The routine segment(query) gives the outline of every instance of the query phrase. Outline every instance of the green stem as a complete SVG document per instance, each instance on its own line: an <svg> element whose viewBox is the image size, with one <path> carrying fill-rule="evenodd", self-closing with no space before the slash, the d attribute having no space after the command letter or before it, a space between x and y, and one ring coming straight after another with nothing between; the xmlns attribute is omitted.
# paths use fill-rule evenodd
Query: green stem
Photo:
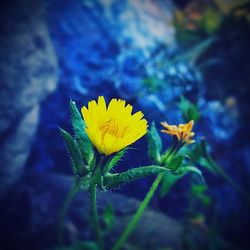
<svg viewBox="0 0 250 250"><path fill-rule="evenodd" d="M98 244L100 249L103 249L103 243L101 233L98 216L96 202L96 184L92 184L90 188L90 204L91 214L92 224L94 227L95 232L97 241Z"/></svg>
<svg viewBox="0 0 250 250"><path fill-rule="evenodd" d="M156 190L162 179L164 175L164 173L160 173L155 180L152 185L146 196L140 205L137 211L123 233L113 247L112 250L119 250L123 245L127 239L134 230L140 218L142 217L143 213L147 207Z"/></svg>
<svg viewBox="0 0 250 250"><path fill-rule="evenodd" d="M64 235L64 228L65 218L68 211L70 205L74 198L78 192L80 188L79 184L75 183L67 195L60 212L59 214L58 227L58 239L60 246L62 246L64 245L63 241Z"/></svg>

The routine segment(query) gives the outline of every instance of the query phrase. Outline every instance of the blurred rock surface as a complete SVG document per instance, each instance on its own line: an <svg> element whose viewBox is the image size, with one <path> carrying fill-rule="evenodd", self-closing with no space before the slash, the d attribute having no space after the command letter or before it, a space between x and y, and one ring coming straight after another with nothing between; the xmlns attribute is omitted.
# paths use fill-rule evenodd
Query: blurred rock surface
<svg viewBox="0 0 250 250"><path fill-rule="evenodd" d="M57 60L50 39L47 27L45 6L43 1L39 0L18 0L16 1L5 1L1 2L0 13L1 27L0 48L0 73L1 77L0 88L0 132L1 144L0 156L1 160L0 173L0 196L4 195L6 191L19 177L22 174L24 165L28 156L31 143L38 123L40 103L52 92L56 89L57 81Z"/></svg>
<svg viewBox="0 0 250 250"><path fill-rule="evenodd" d="M72 185L72 178L66 175L50 174L32 174L20 181L17 186L6 199L3 207L0 231L1 235L0 248L5 250L12 249L21 245L25 249L53 249L57 244L57 224L58 214L68 191ZM179 250L183 249L183 235L184 226L178 221L173 219L158 211L149 209L146 210L135 231L127 244L128 248L132 245L136 249L145 249L152 250L169 248L175 250ZM77 240L82 239L88 240L93 238L92 231L89 225L89 198L88 193L82 191L76 197L71 206L65 221L65 242L70 245ZM107 237L106 242L111 245L116 240L132 217L139 205L139 201L116 193L99 191L97 195L97 199L98 209L101 214L106 205L111 204L115 212L116 219L114 227L111 234ZM204 236L199 232L196 241L200 244L204 244ZM201 247L196 249L202 249L202 245Z"/></svg>

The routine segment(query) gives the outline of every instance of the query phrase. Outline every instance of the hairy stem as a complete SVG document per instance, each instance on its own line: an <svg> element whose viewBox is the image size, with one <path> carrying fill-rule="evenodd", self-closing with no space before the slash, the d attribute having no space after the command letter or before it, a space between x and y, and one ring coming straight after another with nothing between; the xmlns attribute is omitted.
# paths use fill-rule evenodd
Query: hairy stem
<svg viewBox="0 0 250 250"><path fill-rule="evenodd" d="M94 228L96 236L96 239L100 249L103 249L103 243L101 233L98 216L96 202L96 184L92 184L90 188L90 204L91 214L92 224Z"/></svg>
<svg viewBox="0 0 250 250"><path fill-rule="evenodd" d="M164 173L160 173L155 180L152 185L146 196L140 205L137 211L123 233L113 247L112 250L119 250L123 245L126 241L127 239L134 230L140 218L142 217L143 213L147 207L156 190L160 183L164 175Z"/></svg>
<svg viewBox="0 0 250 250"><path fill-rule="evenodd" d="M78 192L80 188L79 184L75 183L67 195L64 202L60 212L59 214L58 227L58 240L60 245L63 246L64 244L63 240L64 236L64 228L65 218L68 211L70 205Z"/></svg>

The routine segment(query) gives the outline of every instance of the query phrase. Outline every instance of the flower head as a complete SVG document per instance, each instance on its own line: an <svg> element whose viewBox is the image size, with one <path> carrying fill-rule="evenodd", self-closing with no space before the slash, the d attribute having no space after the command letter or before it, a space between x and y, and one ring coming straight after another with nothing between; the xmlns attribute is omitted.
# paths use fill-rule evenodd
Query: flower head
<svg viewBox="0 0 250 250"><path fill-rule="evenodd" d="M143 113L139 111L132 115L132 111L133 107L128 104L126 106L125 100L118 99L112 99L107 108L105 100L103 96L99 96L97 103L94 99L88 103L88 107L82 107L81 112L86 124L86 132L88 136L92 143L100 153L107 155L117 152L124 148L133 143L146 134L147 130L147 121L144 119L142 119Z"/></svg>
<svg viewBox="0 0 250 250"><path fill-rule="evenodd" d="M187 144L190 144L196 142L192 138L195 134L192 130L194 122L192 119L191 121L186 124L179 124L178 126L174 125L170 125L166 122L161 122L161 125L166 129L161 130L161 132L169 134L173 136L176 136L178 140Z"/></svg>

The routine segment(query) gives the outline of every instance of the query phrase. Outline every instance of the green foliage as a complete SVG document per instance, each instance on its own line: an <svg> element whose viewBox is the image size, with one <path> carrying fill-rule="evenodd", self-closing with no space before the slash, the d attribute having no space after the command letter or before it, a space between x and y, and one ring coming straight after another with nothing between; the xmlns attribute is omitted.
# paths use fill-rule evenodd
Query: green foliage
<svg viewBox="0 0 250 250"><path fill-rule="evenodd" d="M117 153L112 157L110 158L104 167L103 173L105 174L109 172L112 168L114 168L124 155L127 150L127 148L126 148L122 150Z"/></svg>
<svg viewBox="0 0 250 250"><path fill-rule="evenodd" d="M177 174L181 174L184 175L188 173L192 173L197 175L199 177L203 184L205 184L205 181L201 171L197 168L193 166L183 166L181 167L177 170Z"/></svg>
<svg viewBox="0 0 250 250"><path fill-rule="evenodd" d="M116 188L120 186L139 179L144 178L151 175L156 175L163 172L168 171L166 168L152 165L152 166L139 167L130 169L130 170L121 173L111 174L107 174L104 178L104 187L108 189Z"/></svg>
<svg viewBox="0 0 250 250"><path fill-rule="evenodd" d="M150 92L155 92L162 88L165 84L165 82L154 76L150 76L152 77L148 77L143 80L144 85L145 85Z"/></svg>
<svg viewBox="0 0 250 250"><path fill-rule="evenodd" d="M188 153L188 155L192 161L193 160L196 164L197 163L201 166L207 169L211 172L215 174L219 174L220 171L218 166L212 158L210 154L208 153L207 144L205 140L203 138L200 143L197 143L194 149Z"/></svg>
<svg viewBox="0 0 250 250"><path fill-rule="evenodd" d="M152 122L151 127L148 133L147 132L148 146L148 151L149 157L152 161L156 163L160 163L161 162L161 158L162 142L158 132L155 125L155 122Z"/></svg>
<svg viewBox="0 0 250 250"><path fill-rule="evenodd" d="M161 188L160 193L161 197L165 196L176 182L189 173L193 173L199 176L202 182L204 183L204 179L202 174L200 170L195 167L191 166L181 166L175 171L170 171L165 173L163 179L161 183Z"/></svg>
<svg viewBox="0 0 250 250"><path fill-rule="evenodd" d="M171 172L166 172L168 173L165 173L161 183L160 195L161 197L165 196L176 182L181 178L182 178L182 175L176 175Z"/></svg>
<svg viewBox="0 0 250 250"><path fill-rule="evenodd" d="M111 204L108 204L105 209L104 212L103 216L103 220L108 230L110 230L113 226L115 221L114 210Z"/></svg>
<svg viewBox="0 0 250 250"><path fill-rule="evenodd" d="M201 22L200 23L200 27L209 34L213 34L218 30L220 26L222 21L222 17L221 13L218 12L211 8L207 8L204 14L203 13L203 18Z"/></svg>
<svg viewBox="0 0 250 250"><path fill-rule="evenodd" d="M181 96L181 101L180 99L179 107L182 113L184 121L187 122L191 120L197 121L200 117L200 114L196 105L195 105L185 98L186 97Z"/></svg>
<svg viewBox="0 0 250 250"><path fill-rule="evenodd" d="M203 185L193 185L191 189L191 191L194 195L198 195L205 192L207 189L207 187Z"/></svg>
<svg viewBox="0 0 250 250"><path fill-rule="evenodd" d="M177 170L181 165L184 159L184 156L180 155L176 155L178 156L171 157L170 162L169 160L168 168L172 170Z"/></svg>
<svg viewBox="0 0 250 250"><path fill-rule="evenodd" d="M217 164L209 153L206 141L202 139L200 144L197 144L194 150L189 153L189 156L192 160L208 170L213 173L220 176L232 186L241 196L243 198L247 201L250 206L250 197L248 193L236 182L235 181L226 171Z"/></svg>
<svg viewBox="0 0 250 250"><path fill-rule="evenodd" d="M75 133L76 141L77 141L80 148L81 153L84 160L86 164L91 165L93 165L92 164L94 160L94 153L92 143L91 143L85 130L86 125L85 124L84 120L82 119L81 115L76 106L75 101L74 103L71 99L70 101L70 108L72 121L73 127Z"/></svg>
<svg viewBox="0 0 250 250"><path fill-rule="evenodd" d="M87 167L83 165L83 163L81 153L78 147L78 146L72 137L69 133L62 129L60 129L61 134L65 142L66 142L67 148L70 154L72 163L73 173L76 175L83 176L87 174L88 172L88 171Z"/></svg>
<svg viewBox="0 0 250 250"><path fill-rule="evenodd" d="M78 180L80 184L80 188L83 190L88 190L90 186L93 179L93 177L91 173L88 174L84 176L79 178Z"/></svg>
<svg viewBox="0 0 250 250"><path fill-rule="evenodd" d="M68 247L62 246L63 247L58 247L54 250L100 250L96 242L92 241L79 241L75 242L72 246L66 246Z"/></svg>
<svg viewBox="0 0 250 250"><path fill-rule="evenodd" d="M201 56L216 40L216 38L212 37L208 37L210 38L204 39L201 41L197 42L197 44L193 46L189 49L185 50L185 52L183 53L179 53L173 60L173 62L180 61L184 61L194 65Z"/></svg>
<svg viewBox="0 0 250 250"><path fill-rule="evenodd" d="M206 185L194 184L193 184L191 188L191 195L196 198L197 198L201 201L204 206L209 206L211 203L211 198L207 195L204 193L207 191L207 187Z"/></svg>

